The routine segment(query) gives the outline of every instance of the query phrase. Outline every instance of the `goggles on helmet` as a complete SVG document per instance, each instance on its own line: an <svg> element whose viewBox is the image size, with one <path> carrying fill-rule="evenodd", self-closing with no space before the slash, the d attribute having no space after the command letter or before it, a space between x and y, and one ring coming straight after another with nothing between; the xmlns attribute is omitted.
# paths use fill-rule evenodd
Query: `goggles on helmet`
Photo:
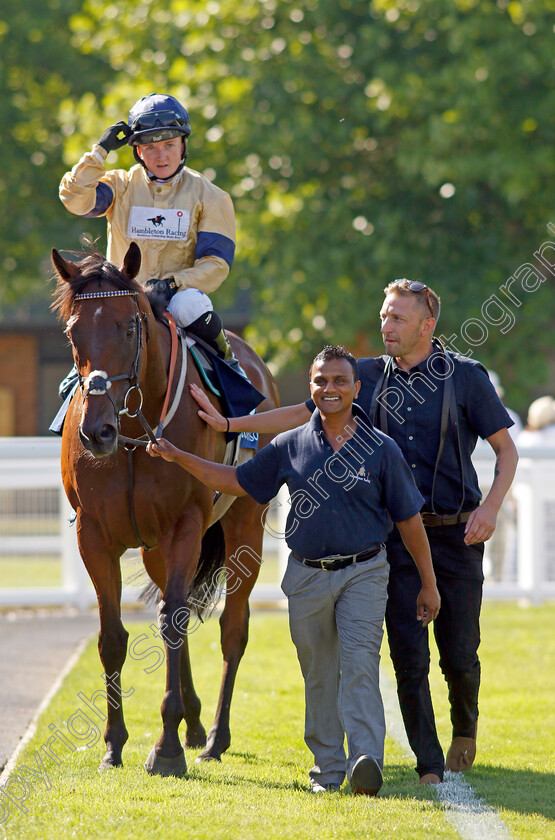
<svg viewBox="0 0 555 840"><path fill-rule="evenodd" d="M142 131L159 127L188 127L188 121L173 111L166 110L148 112L140 115L134 120L130 127L132 132Z"/></svg>

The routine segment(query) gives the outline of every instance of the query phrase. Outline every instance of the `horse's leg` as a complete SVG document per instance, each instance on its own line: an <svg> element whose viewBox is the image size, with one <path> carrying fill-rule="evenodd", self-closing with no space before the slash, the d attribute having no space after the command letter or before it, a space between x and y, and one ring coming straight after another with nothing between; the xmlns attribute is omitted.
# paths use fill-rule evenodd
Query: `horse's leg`
<svg viewBox="0 0 555 840"><path fill-rule="evenodd" d="M178 728L184 717L184 705L181 693L181 654L188 621L187 592L192 581L201 547L202 517L200 510L189 506L185 515L179 522L172 534L165 535L160 542L160 549L166 560L166 583L159 607L159 624L166 651L166 688L161 707L163 730L162 734L154 746L145 764L148 773L166 776L184 775L187 769L183 748L179 740Z"/></svg>
<svg viewBox="0 0 555 840"><path fill-rule="evenodd" d="M100 765L101 770L122 766L122 749L128 738L128 734L124 721L121 682L121 671L126 658L128 634L121 621L121 578L120 559L115 552L110 553L109 548L99 546L101 530L92 522L79 516L78 527L78 540L80 552L96 591L99 608L100 628L98 646L101 661L105 672L107 708L107 721L104 737L106 748L106 753Z"/></svg>
<svg viewBox="0 0 555 840"><path fill-rule="evenodd" d="M233 503L232 507L222 520L226 542L226 562L228 569L228 581L225 607L220 618L221 644L223 659L223 671L218 704L214 721L208 735L206 746L196 761L221 760L221 754L227 750L231 742L230 725L230 708L237 671L248 641L249 606L248 599L258 576L261 560L263 530L261 522L262 508L249 497L242 497Z"/></svg>
<svg viewBox="0 0 555 840"><path fill-rule="evenodd" d="M181 652L180 665L180 679L185 721L187 726L186 735L184 746L197 748L202 747L206 744L206 732L200 720L201 702L194 688L189 652L188 639L185 635ZM149 551L143 551L143 560L146 571L162 592L164 591L166 574L165 563L162 553L159 549L153 549Z"/></svg>
<svg viewBox="0 0 555 840"><path fill-rule="evenodd" d="M181 652L181 658L180 662L181 668L180 672L181 676L181 689L185 713L185 719L187 726L184 746L188 748L199 748L205 746L207 738L205 729L200 720L201 702L194 687L190 659L188 640L188 636L185 636Z"/></svg>

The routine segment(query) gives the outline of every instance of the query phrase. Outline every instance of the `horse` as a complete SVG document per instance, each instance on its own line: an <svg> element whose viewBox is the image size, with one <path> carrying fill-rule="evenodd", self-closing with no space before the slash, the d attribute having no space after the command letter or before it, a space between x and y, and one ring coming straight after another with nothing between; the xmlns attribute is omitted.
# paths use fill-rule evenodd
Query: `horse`
<svg viewBox="0 0 555 840"><path fill-rule="evenodd" d="M121 555L129 548L141 547L143 564L150 579L161 591L157 615L166 655L166 685L161 707L163 729L144 766L148 773L165 776L186 774L187 768L183 747L204 748L196 760L219 760L230 744L230 707L237 670L247 644L249 615L248 599L258 574L262 547L263 509L248 496L228 499L220 519L214 514L214 494L179 467L147 455L144 428L150 440L170 394L173 400L184 359L178 348L172 383L168 371L172 342L167 323L155 317L146 294L136 280L142 258L138 246L132 242L119 270L97 253L85 254L76 262L65 260L54 248L51 253L57 282L52 308L65 325L80 380L64 422L61 452L63 487L75 512L79 551L96 591L100 623L98 647L106 682L107 722L104 737L106 748L99 770L122 766L122 751L128 737L123 715L121 672L126 657L128 634L121 621ZM205 607L223 568L227 576L225 606L220 617L223 672L215 720L207 736L200 719L201 704L194 687L186 637L192 602ZM225 435L214 431L198 417L197 406L189 393L189 383L203 384L194 364L187 364L184 393L163 435L181 448L213 461L222 461L226 445ZM266 365L242 339L228 332L235 353L253 385L266 397L258 410L267 410L279 404L277 387ZM182 747L177 729L185 718L186 736ZM260 437L261 447L270 438Z"/></svg>

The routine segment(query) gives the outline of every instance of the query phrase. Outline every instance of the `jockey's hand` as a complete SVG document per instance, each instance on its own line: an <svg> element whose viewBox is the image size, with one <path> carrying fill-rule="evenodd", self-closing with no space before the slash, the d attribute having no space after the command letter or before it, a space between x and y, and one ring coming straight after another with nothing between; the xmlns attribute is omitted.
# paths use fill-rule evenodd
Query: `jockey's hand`
<svg viewBox="0 0 555 840"><path fill-rule="evenodd" d="M178 290L178 287L173 277L169 277L164 279L159 279L155 278L148 280L145 286L145 290L154 314L157 316L161 315L167 308L169 302L173 296Z"/></svg>
<svg viewBox="0 0 555 840"><path fill-rule="evenodd" d="M225 417L219 413L212 404L204 391L196 385L192 383L190 389L191 394L201 408L198 412L199 417L205 421L210 426L217 431L226 431L227 427L227 421Z"/></svg>
<svg viewBox="0 0 555 840"><path fill-rule="evenodd" d="M125 121L121 121L107 128L97 143L108 152L114 151L126 144L131 132L129 125Z"/></svg>

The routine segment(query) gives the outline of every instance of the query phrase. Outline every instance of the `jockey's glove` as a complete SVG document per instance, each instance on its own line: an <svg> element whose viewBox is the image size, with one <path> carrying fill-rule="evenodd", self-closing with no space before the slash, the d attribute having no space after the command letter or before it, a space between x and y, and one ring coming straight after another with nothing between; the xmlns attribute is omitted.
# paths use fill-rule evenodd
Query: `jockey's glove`
<svg viewBox="0 0 555 840"><path fill-rule="evenodd" d="M99 145L108 152L114 151L126 144L131 132L129 125L124 121L120 121L107 129L100 138L97 145Z"/></svg>
<svg viewBox="0 0 555 840"><path fill-rule="evenodd" d="M145 286L145 290L151 306L155 314L160 314L165 311L170 300L179 288L173 277L161 279L156 278L148 280Z"/></svg>

